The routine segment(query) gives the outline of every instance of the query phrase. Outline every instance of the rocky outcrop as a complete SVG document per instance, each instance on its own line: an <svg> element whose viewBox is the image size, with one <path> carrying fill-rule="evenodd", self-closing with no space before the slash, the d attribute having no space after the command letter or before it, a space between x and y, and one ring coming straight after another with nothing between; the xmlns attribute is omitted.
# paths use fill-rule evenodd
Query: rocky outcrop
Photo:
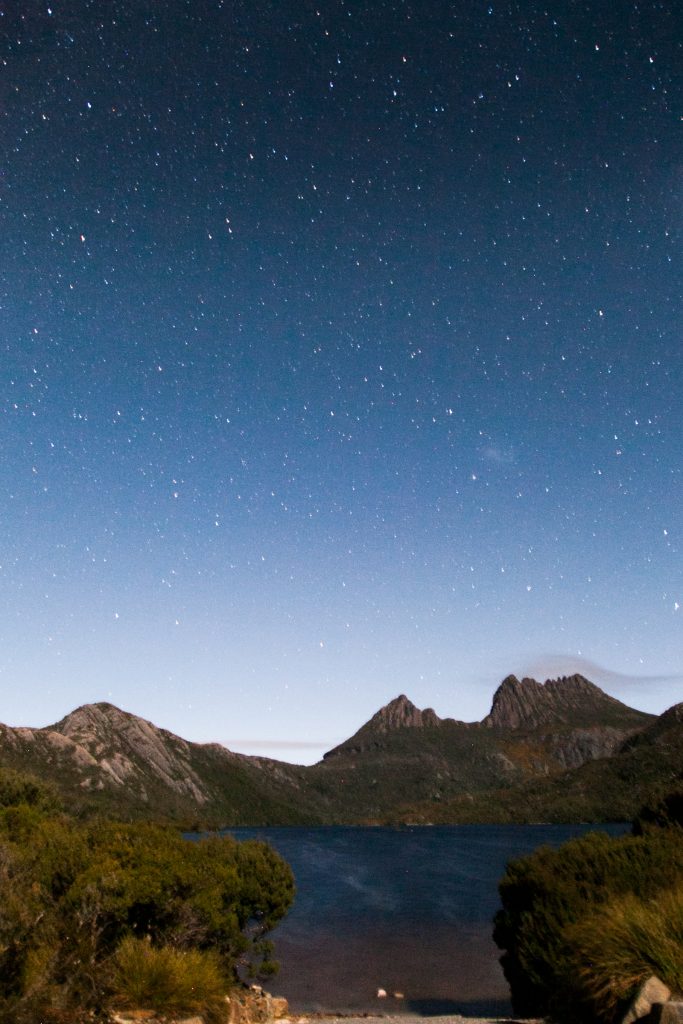
<svg viewBox="0 0 683 1024"><path fill-rule="evenodd" d="M191 746L187 741L155 726L150 722L125 712L111 704L105 702L81 706L56 724L51 730L66 737L90 754L116 785L123 786L142 781L150 773L171 790L190 797L200 805L206 802L207 796L201 779L193 769L190 760Z"/></svg>
<svg viewBox="0 0 683 1024"><path fill-rule="evenodd" d="M158 1016L151 1011L141 1008L119 1011L111 1015L111 1024L138 1024L143 1021L147 1024L208 1024L209 1020L215 1022L220 1019L221 1024L269 1024L286 1019L289 1012L287 1000L280 997L274 997L257 986L253 986L250 990L234 990L225 997L225 1009L213 1012L210 1016L201 1014L178 1016Z"/></svg>
<svg viewBox="0 0 683 1024"><path fill-rule="evenodd" d="M494 695L490 713L481 722L485 727L509 730L526 729L536 729L544 725L561 723L578 724L578 720L608 720L618 714L633 721L634 726L646 724L650 716L637 712L606 694L602 690L579 674L540 683L530 678L517 679L513 674L505 678Z"/></svg>
<svg viewBox="0 0 683 1024"><path fill-rule="evenodd" d="M437 729L446 723L452 724L450 720L441 720L431 708L422 710L416 707L403 693L384 706L350 738L326 753L323 760L328 763L338 758L384 748L387 740L398 734L407 731L414 732Z"/></svg>
<svg viewBox="0 0 683 1024"><path fill-rule="evenodd" d="M596 726L591 728L583 728L573 729L559 734L551 735L546 738L548 747L557 766L563 769L575 768L589 761L611 756L623 746L625 735L623 730L607 726Z"/></svg>
<svg viewBox="0 0 683 1024"><path fill-rule="evenodd" d="M409 728L423 728L440 726L441 720L431 708L420 710L404 695L400 695L378 711L367 724L366 728L380 734L385 734L396 729Z"/></svg>

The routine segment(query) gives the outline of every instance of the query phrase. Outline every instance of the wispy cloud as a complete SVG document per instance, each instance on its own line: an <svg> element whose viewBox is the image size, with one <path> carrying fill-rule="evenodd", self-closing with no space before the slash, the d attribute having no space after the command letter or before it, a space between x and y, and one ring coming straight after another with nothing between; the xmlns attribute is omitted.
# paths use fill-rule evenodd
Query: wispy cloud
<svg viewBox="0 0 683 1024"><path fill-rule="evenodd" d="M513 449L509 447L504 447L494 444L489 444L479 449L479 453L485 460L500 465L513 465L516 461L516 457Z"/></svg>
<svg viewBox="0 0 683 1024"><path fill-rule="evenodd" d="M523 666L523 674L531 676L540 680L575 673L579 673L590 679L621 686L642 687L651 684L673 683L683 681L683 674L646 675L618 672L607 668L596 662L582 656L555 654L548 653L538 656Z"/></svg>
<svg viewBox="0 0 683 1024"><path fill-rule="evenodd" d="M334 746L336 741L332 742L322 741L316 742L312 741L280 740L272 739L229 739L224 741L224 745L231 749L243 748L305 750L326 750Z"/></svg>

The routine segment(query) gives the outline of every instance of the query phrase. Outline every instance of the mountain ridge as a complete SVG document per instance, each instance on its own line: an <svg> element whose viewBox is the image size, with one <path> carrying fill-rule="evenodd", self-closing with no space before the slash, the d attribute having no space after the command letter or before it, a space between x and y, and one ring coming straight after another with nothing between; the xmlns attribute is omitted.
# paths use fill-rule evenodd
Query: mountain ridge
<svg viewBox="0 0 683 1024"><path fill-rule="evenodd" d="M568 721L578 712L583 716L590 714L600 715L618 709L629 713L633 711L621 702L607 694L581 674L576 673L570 676L564 676L541 683L526 676L521 680L512 674L505 678L495 692L490 713L481 721L487 728L534 728L555 721Z"/></svg>
<svg viewBox="0 0 683 1024"><path fill-rule="evenodd" d="M488 794L509 791L616 754L629 742L637 746L640 734L660 719L622 704L580 675L541 682L507 676L495 691L489 714L481 722L467 723L439 717L432 708L420 709L403 693L382 707L350 738L328 752L317 765L306 766L235 753L217 743L195 744L105 701L77 707L53 725L38 729L0 725L0 764L54 779L66 803L83 815L102 814L133 818L154 817L219 824L322 824L388 820L408 807L445 807L462 799L476 803ZM674 717L674 727L683 729L683 723Z"/></svg>

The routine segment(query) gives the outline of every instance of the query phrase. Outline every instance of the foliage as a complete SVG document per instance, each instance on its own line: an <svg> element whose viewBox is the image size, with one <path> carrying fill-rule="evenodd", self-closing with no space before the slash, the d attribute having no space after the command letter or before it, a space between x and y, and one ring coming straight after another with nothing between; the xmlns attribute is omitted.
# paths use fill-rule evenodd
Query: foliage
<svg viewBox="0 0 683 1024"><path fill-rule="evenodd" d="M23 805L36 808L43 811L51 811L56 809L58 805L58 799L54 790L49 784L31 775L6 768L0 768L0 808L14 807Z"/></svg>
<svg viewBox="0 0 683 1024"><path fill-rule="evenodd" d="M587 1007L592 1017L609 1022L641 983L654 973L674 992L683 992L683 884L673 891L659 894L656 900L643 900L631 893L613 900L598 913L582 919L570 931L567 938L570 947L574 981L578 1001Z"/></svg>
<svg viewBox="0 0 683 1024"><path fill-rule="evenodd" d="M544 846L529 856L510 863L499 887L503 907L495 917L494 939L505 952L501 959L516 1012L529 1016L551 1013L558 1017L586 1020L590 1016L582 1004L583 992L576 984L576 959L572 944L573 927L588 918L599 921L608 903L630 895L641 901L651 899L656 893L683 884L683 840L679 831L662 829L640 836L625 836L614 839L600 833L592 833L568 843L556 850Z"/></svg>
<svg viewBox="0 0 683 1024"><path fill-rule="evenodd" d="M683 828L683 790L678 790L668 794L657 802L648 804L642 807L633 825L634 834L639 835L651 827L657 827L670 828L674 827Z"/></svg>
<svg viewBox="0 0 683 1024"><path fill-rule="evenodd" d="M18 829L12 822L0 837L0 1001L8 1020L36 1019L38 1006L53 1005L96 1007L107 997L110 962L118 946L129 936L144 937L153 947L214 952L220 956L226 975L235 978L240 970L270 970L269 949L262 938L284 915L294 895L291 870L272 849L256 841L240 844L230 837L213 837L194 843L163 826L105 824L82 826L59 817L25 818Z"/></svg>
<svg viewBox="0 0 683 1024"><path fill-rule="evenodd" d="M114 956L111 978L114 1004L124 1007L142 1007L159 1012L183 1014L213 1011L218 1017L218 1011L223 1003L228 984L221 960L214 950L179 950L170 946L154 947L147 940L128 936L120 944Z"/></svg>

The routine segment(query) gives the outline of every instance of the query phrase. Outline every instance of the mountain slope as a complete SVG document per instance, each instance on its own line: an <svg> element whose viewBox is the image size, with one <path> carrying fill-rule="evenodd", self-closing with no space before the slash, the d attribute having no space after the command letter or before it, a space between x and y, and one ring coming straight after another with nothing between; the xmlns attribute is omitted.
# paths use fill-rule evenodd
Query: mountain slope
<svg viewBox="0 0 683 1024"><path fill-rule="evenodd" d="M604 787L605 763L631 756L656 776L659 761L671 768L656 737L670 734L670 726L623 705L579 675L540 683L508 676L495 693L490 714L479 724L439 718L432 709L420 710L403 694L381 709L349 739L329 752L319 764L307 767L232 753L218 744L194 744L106 702L82 706L51 727L36 729L0 727L0 764L53 780L70 810L81 815L102 814L130 819L156 817L188 823L239 824L347 823L384 820L490 820L493 813L503 820L585 817L589 803L602 816L611 816L609 787L591 804L593 787Z"/></svg>
<svg viewBox="0 0 683 1024"><path fill-rule="evenodd" d="M406 793L412 803L438 804L462 796L468 799L474 794L522 784L530 779L545 776L612 754L627 738L650 722L653 717L630 708L607 695L581 675L541 683L508 675L495 693L490 714L479 724L439 718L430 708L422 712L402 695L375 714L355 735L329 752L320 764L310 769L310 785L328 804L336 794L343 794L340 811L344 821L382 819L406 802Z"/></svg>
<svg viewBox="0 0 683 1024"><path fill-rule="evenodd" d="M671 708L626 740L612 756L589 761L576 768L547 777L532 779L523 784L465 798L461 795L439 807L429 804L405 804L398 810L399 817L416 822L506 822L510 823L584 821L588 822L632 820L644 804L655 805L664 795L683 788L683 703Z"/></svg>
<svg viewBox="0 0 683 1024"><path fill-rule="evenodd" d="M319 820L306 806L311 802L293 799L299 784L297 767L268 762L235 754L218 745L192 744L110 704L102 703L80 707L55 725L44 729L14 729L0 725L0 764L51 779L73 813L88 815L96 812L128 818L164 817L176 820L214 822L229 824L264 823L276 820L294 824Z"/></svg>

